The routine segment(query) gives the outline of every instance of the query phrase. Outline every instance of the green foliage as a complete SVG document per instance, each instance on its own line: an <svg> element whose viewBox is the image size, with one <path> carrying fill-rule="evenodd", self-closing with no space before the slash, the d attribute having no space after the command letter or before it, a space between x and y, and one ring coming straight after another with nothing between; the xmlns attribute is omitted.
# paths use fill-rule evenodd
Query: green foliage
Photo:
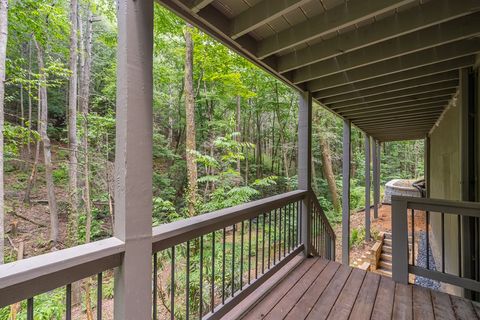
<svg viewBox="0 0 480 320"><path fill-rule="evenodd" d="M57 185L61 185L65 186L68 182L68 169L67 164L62 163L57 169L53 170L53 179L55 184Z"/></svg>
<svg viewBox="0 0 480 320"><path fill-rule="evenodd" d="M363 227L358 227L360 228L356 228L352 229L350 237L350 246L356 246L364 242L365 238L365 228Z"/></svg>

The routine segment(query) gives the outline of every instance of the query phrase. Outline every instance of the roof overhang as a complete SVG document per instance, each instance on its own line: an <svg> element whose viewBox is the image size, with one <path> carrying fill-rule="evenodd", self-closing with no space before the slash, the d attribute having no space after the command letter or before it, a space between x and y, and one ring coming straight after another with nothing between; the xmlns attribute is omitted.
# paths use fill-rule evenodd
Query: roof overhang
<svg viewBox="0 0 480 320"><path fill-rule="evenodd" d="M473 66L480 51L480 1L476 0L310 0L157 0L163 5L290 86L300 91L311 91L315 101L341 117L349 120L364 132L381 141L416 139L425 137L437 121L458 89L459 69Z"/></svg>

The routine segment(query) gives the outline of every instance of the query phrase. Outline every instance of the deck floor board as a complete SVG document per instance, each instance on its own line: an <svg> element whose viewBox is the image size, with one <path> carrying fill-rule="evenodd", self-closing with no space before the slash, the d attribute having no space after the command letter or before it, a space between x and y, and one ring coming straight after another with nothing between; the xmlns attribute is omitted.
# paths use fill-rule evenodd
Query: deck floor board
<svg viewBox="0 0 480 320"><path fill-rule="evenodd" d="M259 301L255 301L253 306L241 319L270 319L274 320L287 319L292 320L315 319L372 319L378 320L387 319L479 319L480 305L474 304L469 300L415 286L395 283L389 278L373 273L347 267L338 263L318 258L308 258L298 265Z"/></svg>

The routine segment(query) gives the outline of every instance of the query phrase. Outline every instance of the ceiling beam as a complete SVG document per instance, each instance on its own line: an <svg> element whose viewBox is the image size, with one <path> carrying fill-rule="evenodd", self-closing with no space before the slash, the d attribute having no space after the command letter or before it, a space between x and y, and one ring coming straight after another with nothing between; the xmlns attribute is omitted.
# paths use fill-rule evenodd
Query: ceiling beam
<svg viewBox="0 0 480 320"><path fill-rule="evenodd" d="M415 120L437 118L443 111L441 108L436 110L430 110L419 112L404 113L394 116L386 114L387 115L380 114L374 117L370 116L358 118L347 118L351 121L360 125L361 124L375 123L388 121L392 123L397 123L403 120Z"/></svg>
<svg viewBox="0 0 480 320"><path fill-rule="evenodd" d="M323 98L342 94L359 90L372 88L383 85L390 84L440 73L455 70L473 65L475 61L474 55L467 56L441 62L403 71L389 75L377 77L361 81L349 83L344 83L340 85L324 89L318 88L311 92L318 92L314 95L319 98Z"/></svg>
<svg viewBox="0 0 480 320"><path fill-rule="evenodd" d="M291 11L311 1L309 0L264 0L241 13L232 20L231 27L231 38L236 39L245 34L256 29L261 26L266 24Z"/></svg>
<svg viewBox="0 0 480 320"><path fill-rule="evenodd" d="M386 116L390 117L399 115L410 114L414 114L418 115L433 112L440 111L442 112L447 105L438 103L436 104L432 104L429 106L421 107L415 106L402 109L388 110L390 109L384 110L378 110L367 114L367 113L362 114L346 115L342 114L342 116L351 120L364 119L370 118L375 120L379 116Z"/></svg>
<svg viewBox="0 0 480 320"><path fill-rule="evenodd" d="M332 108L338 109L339 108L345 108L351 106L355 106L359 104L368 104L376 102L387 101L398 98L409 97L413 99L418 95L424 95L428 96L428 93L441 91L448 90L456 89L458 86L458 80L452 80L435 84L420 86L413 88L401 90L389 93L385 93L379 94L372 96L332 104ZM328 103L327 106L331 106Z"/></svg>
<svg viewBox="0 0 480 320"><path fill-rule="evenodd" d="M191 5L190 8L194 13L197 13L202 9L214 1L215 0L193 0Z"/></svg>
<svg viewBox="0 0 480 320"><path fill-rule="evenodd" d="M480 38L470 38L436 47L427 49L406 55L358 67L351 70L322 75L323 71L316 72L317 78L307 83L307 86L312 93L314 88L325 87L330 87L336 83L341 83L343 79L347 79L351 82L359 81L404 71L411 69L415 69L419 67L473 54L480 51ZM301 82L294 81L294 83L300 83Z"/></svg>
<svg viewBox="0 0 480 320"><path fill-rule="evenodd" d="M419 109L436 108L443 108L448 105L449 100L444 99L440 99L437 101L432 102L421 104L423 103L413 103L410 105L402 105L391 107L392 106L370 108L366 110L362 109L354 110L351 111L349 110L342 112L338 113L343 117L347 117L349 118L357 116L373 114L374 115L379 113L386 114L399 111L403 112L404 111Z"/></svg>
<svg viewBox="0 0 480 320"><path fill-rule="evenodd" d="M425 93L420 94L416 95L380 101L368 103L357 104L354 106L338 106L332 105L328 107L336 112L340 112L345 111L341 109L354 110L364 110L373 108L377 107L394 106L399 106L408 104L410 105L431 102L436 101L437 98L446 99L450 99L457 90L453 89L448 89L440 91Z"/></svg>
<svg viewBox="0 0 480 320"><path fill-rule="evenodd" d="M419 52L423 50L443 45L471 37L480 33L480 12L478 12L464 17L399 37L379 43L326 60L318 62L302 68L295 70L293 74L293 83L299 83L360 67L382 61Z"/></svg>
<svg viewBox="0 0 480 320"><path fill-rule="evenodd" d="M326 88L351 82L359 81L399 72L452 59L474 54L480 51L480 38L471 38L424 50L414 53L364 66L347 71L330 75L313 80L307 83L308 91L313 92L319 89Z"/></svg>
<svg viewBox="0 0 480 320"><path fill-rule="evenodd" d="M286 49L291 48L297 45L323 36L329 33L345 27L351 26L362 21L394 9L408 3L412 2L412 0L372 0L368 1L362 0L350 0L318 15L267 38L260 42L256 56L262 59Z"/></svg>
<svg viewBox="0 0 480 320"><path fill-rule="evenodd" d="M399 117L392 118L384 117L386 118L356 120L351 122L357 125L369 126L371 125L377 127L378 125L383 126L396 125L402 123L412 123L413 121L417 122L432 121L436 121L440 115L441 111L440 112L418 116L412 115L407 115Z"/></svg>
<svg viewBox="0 0 480 320"><path fill-rule="evenodd" d="M313 96L323 102L324 104L328 104L350 100L365 97L371 96L382 93L388 93L415 87L431 84L439 83L451 80L459 79L459 74L458 70L454 70L449 72L418 78L408 80L391 84L383 85L363 90L356 91L323 99L319 99L320 97L316 95Z"/></svg>
<svg viewBox="0 0 480 320"><path fill-rule="evenodd" d="M360 27L354 30L343 33L303 49L284 55L278 59L278 71L282 73L289 71L323 60L330 58L389 39L398 37L411 32L460 17L479 9L479 5L478 0L464 0L460 1L442 0L428 2L397 13L396 14L376 21L371 24Z"/></svg>
<svg viewBox="0 0 480 320"><path fill-rule="evenodd" d="M413 120L409 120L399 121L394 123L386 122L381 122L364 124L360 123L353 123L357 126L366 130L380 132L378 131L383 131L388 132L388 130L409 128L414 129L422 129L426 127L432 127L435 123L436 119L425 119Z"/></svg>

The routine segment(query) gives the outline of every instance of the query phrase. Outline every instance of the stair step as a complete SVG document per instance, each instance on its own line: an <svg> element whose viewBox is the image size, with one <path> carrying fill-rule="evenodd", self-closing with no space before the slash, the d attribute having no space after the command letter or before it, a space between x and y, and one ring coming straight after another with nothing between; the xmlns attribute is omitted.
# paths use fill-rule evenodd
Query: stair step
<svg viewBox="0 0 480 320"><path fill-rule="evenodd" d="M391 271L392 269L392 263L387 261L384 261L380 260L379 263L379 265L381 269L385 269Z"/></svg>
<svg viewBox="0 0 480 320"><path fill-rule="evenodd" d="M392 253L392 249L391 246L384 246L386 245L382 246L382 254L385 253L390 254Z"/></svg>
<svg viewBox="0 0 480 320"><path fill-rule="evenodd" d="M380 257L380 258L382 261L386 261L391 262L392 260L392 255L388 253L382 253Z"/></svg>
<svg viewBox="0 0 480 320"><path fill-rule="evenodd" d="M392 244L392 240L390 239L384 239L383 244L384 242L384 246L385 245L391 246Z"/></svg>
<svg viewBox="0 0 480 320"><path fill-rule="evenodd" d="M380 268L381 269L377 269L376 272L382 275L390 277L392 276L392 272L391 271Z"/></svg>

